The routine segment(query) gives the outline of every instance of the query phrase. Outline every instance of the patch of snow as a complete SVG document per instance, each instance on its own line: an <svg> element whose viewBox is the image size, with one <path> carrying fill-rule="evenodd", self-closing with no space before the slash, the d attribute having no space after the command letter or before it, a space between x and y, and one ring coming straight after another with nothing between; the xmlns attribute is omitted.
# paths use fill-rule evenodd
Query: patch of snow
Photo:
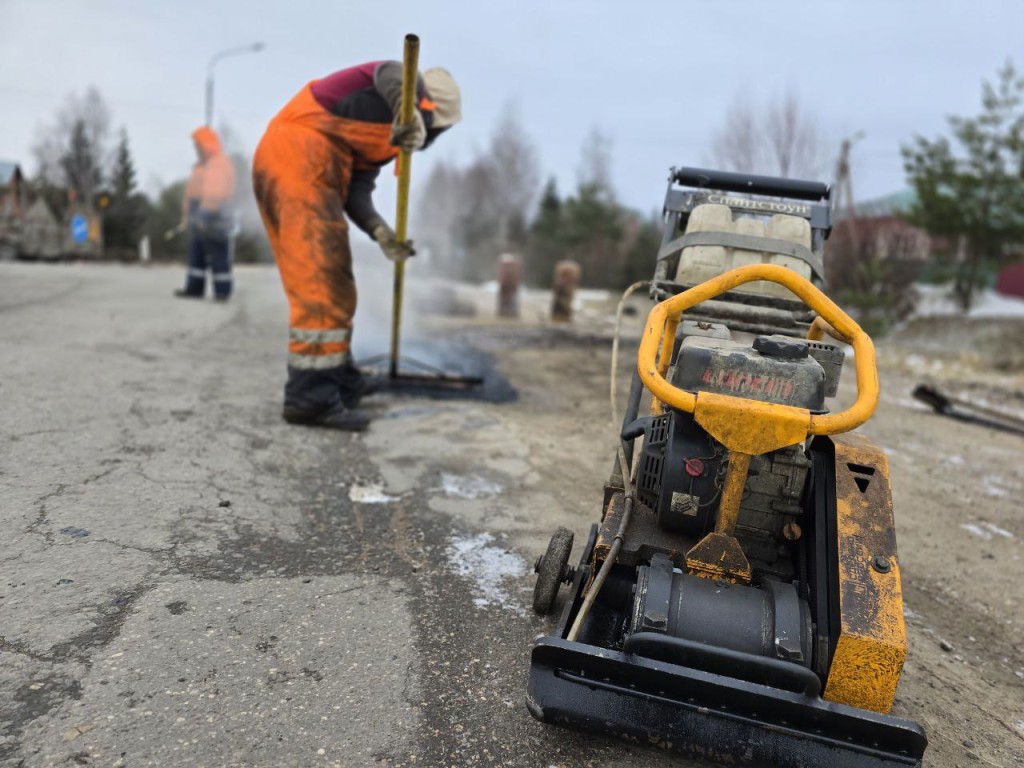
<svg viewBox="0 0 1024 768"><path fill-rule="evenodd" d="M972 308L967 314L968 317L1024 317L1024 300L999 294L992 290L986 290L976 294ZM922 316L959 315L960 311L951 296L949 286L919 285L915 286L919 294L919 300L915 309L915 315Z"/></svg>
<svg viewBox="0 0 1024 768"><path fill-rule="evenodd" d="M511 603L511 597L504 584L505 580L521 578L529 572L527 564L520 556L490 544L495 538L489 534L483 533L478 535L453 538L447 550L449 565L456 574L473 580L474 604L478 608L497 606L525 615L525 611L517 605Z"/></svg>
<svg viewBox="0 0 1024 768"><path fill-rule="evenodd" d="M1002 487L1002 478L994 476L987 476L983 478L982 489L985 494L990 497L1004 497L1008 495L1008 491Z"/></svg>
<svg viewBox="0 0 1024 768"><path fill-rule="evenodd" d="M960 528L984 540L992 540L992 533L972 523L965 523L960 525Z"/></svg>
<svg viewBox="0 0 1024 768"><path fill-rule="evenodd" d="M364 504L384 504L396 501L399 497L386 494L383 489L383 485L378 483L372 483L365 485L353 484L349 490L349 497L352 502Z"/></svg>
<svg viewBox="0 0 1024 768"><path fill-rule="evenodd" d="M969 313L969 317L1024 317L1024 300L999 294L993 291L988 291L981 295Z"/></svg>
<svg viewBox="0 0 1024 768"><path fill-rule="evenodd" d="M989 522L984 522L980 525L997 535L1006 538L1014 538L1014 534L1009 531Z"/></svg>
<svg viewBox="0 0 1024 768"><path fill-rule="evenodd" d="M971 523L960 524L960 528L984 540L992 540L994 534L1003 538L1015 538L1013 533L993 523L982 520L979 524Z"/></svg>
<svg viewBox="0 0 1024 768"><path fill-rule="evenodd" d="M467 476L460 476L446 473L442 473L440 490L448 497L467 499L476 499L495 496L503 490L502 486L475 475Z"/></svg>
<svg viewBox="0 0 1024 768"><path fill-rule="evenodd" d="M926 362L924 358L917 354L909 354L904 360L906 365L911 368L918 369L924 366Z"/></svg>

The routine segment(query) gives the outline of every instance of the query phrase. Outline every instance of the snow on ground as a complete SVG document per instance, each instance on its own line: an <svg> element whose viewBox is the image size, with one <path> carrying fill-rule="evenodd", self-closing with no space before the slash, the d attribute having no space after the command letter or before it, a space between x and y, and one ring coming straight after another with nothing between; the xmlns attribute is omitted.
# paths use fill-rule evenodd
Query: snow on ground
<svg viewBox="0 0 1024 768"><path fill-rule="evenodd" d="M385 504L397 500L398 496L392 496L384 493L383 485L378 483L371 483L365 485L353 484L349 490L349 497L352 502L366 504Z"/></svg>
<svg viewBox="0 0 1024 768"><path fill-rule="evenodd" d="M487 532L473 536L454 536L447 550L448 561L454 573L473 580L475 593L474 604L478 607L497 606L522 614L526 613L512 598L505 586L505 581L519 579L528 573L527 563L513 552L490 544L495 538Z"/></svg>
<svg viewBox="0 0 1024 768"><path fill-rule="evenodd" d="M973 308L967 313L967 317L1024 317L1024 299L1004 296L990 289L977 294ZM914 286L920 297L914 314L922 317L950 315L960 315L959 310L950 295L950 286L941 286L918 284Z"/></svg>
<svg viewBox="0 0 1024 768"><path fill-rule="evenodd" d="M442 472L440 490L448 497L467 499L476 499L495 496L503 490L502 486L475 475L461 476Z"/></svg>

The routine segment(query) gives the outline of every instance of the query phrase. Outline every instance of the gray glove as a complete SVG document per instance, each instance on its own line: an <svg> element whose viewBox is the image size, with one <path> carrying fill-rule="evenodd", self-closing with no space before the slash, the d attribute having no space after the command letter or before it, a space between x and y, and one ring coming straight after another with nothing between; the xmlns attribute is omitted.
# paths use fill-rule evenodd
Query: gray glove
<svg viewBox="0 0 1024 768"><path fill-rule="evenodd" d="M413 111L414 119L410 124L404 125L400 124L400 118L396 118L392 126L390 143L409 153L416 151L424 145L426 138L426 130L422 116L418 109Z"/></svg>
<svg viewBox="0 0 1024 768"><path fill-rule="evenodd" d="M410 239L404 242L397 241L395 232L384 222L374 227L372 234L385 256L393 262L404 261L416 254Z"/></svg>

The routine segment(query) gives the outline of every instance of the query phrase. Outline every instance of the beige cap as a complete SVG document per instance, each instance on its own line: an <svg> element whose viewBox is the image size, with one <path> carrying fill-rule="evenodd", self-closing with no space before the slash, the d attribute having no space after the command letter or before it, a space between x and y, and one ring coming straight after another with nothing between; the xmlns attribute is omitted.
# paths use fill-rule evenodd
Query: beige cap
<svg viewBox="0 0 1024 768"><path fill-rule="evenodd" d="M439 67L434 67L423 72L423 79L430 98L436 105L432 124L432 128L445 128L453 125L461 120L461 96L459 87L452 76L446 69Z"/></svg>

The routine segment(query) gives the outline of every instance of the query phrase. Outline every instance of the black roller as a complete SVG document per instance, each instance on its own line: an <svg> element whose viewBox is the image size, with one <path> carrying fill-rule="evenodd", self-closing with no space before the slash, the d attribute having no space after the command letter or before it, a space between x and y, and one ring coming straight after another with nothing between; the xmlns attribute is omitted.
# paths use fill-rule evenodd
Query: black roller
<svg viewBox="0 0 1024 768"><path fill-rule="evenodd" d="M822 182L803 180L684 167L674 170L672 176L673 181L686 186L724 191L766 195L813 201L829 200L831 192L829 185Z"/></svg>

